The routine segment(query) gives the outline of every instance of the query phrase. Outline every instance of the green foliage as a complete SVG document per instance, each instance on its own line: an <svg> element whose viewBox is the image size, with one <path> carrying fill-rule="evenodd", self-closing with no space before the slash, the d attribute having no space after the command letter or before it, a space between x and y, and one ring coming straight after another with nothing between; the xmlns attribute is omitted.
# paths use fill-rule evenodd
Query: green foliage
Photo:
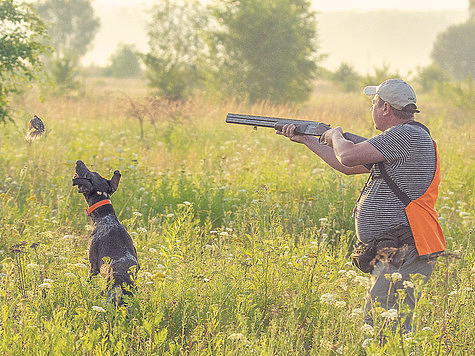
<svg viewBox="0 0 475 356"><path fill-rule="evenodd" d="M90 0L42 0L36 6L40 18L47 24L48 32L52 45L56 49L55 56L62 57L71 53L79 57L84 56L90 46L95 35L100 25L99 19L95 15Z"/></svg>
<svg viewBox="0 0 475 356"><path fill-rule="evenodd" d="M431 54L432 58L440 67L448 72L457 80L475 79L475 41L472 40L475 38L475 20L470 20L462 24L451 26L444 32L439 34L433 46Z"/></svg>
<svg viewBox="0 0 475 356"><path fill-rule="evenodd" d="M141 74L141 70L140 66L139 57L136 50L134 45L120 44L114 53L110 56L110 64L104 70L104 75L121 78L128 77L136 77Z"/></svg>
<svg viewBox="0 0 475 356"><path fill-rule="evenodd" d="M398 78L400 77L397 71L395 72L391 72L390 67L388 64L383 64L382 67L376 67L372 70L374 70L374 75L368 74L363 78L363 86L370 85L378 85L384 81L391 78Z"/></svg>
<svg viewBox="0 0 475 356"><path fill-rule="evenodd" d="M200 61L201 61L206 47L201 34L207 26L208 13L198 0L188 1L181 1L165 0L155 4L151 10L152 19L148 26L150 52L141 56L147 68L146 74L150 86L156 90L158 94L171 100L183 99L189 96L199 84L202 77Z"/></svg>
<svg viewBox="0 0 475 356"><path fill-rule="evenodd" d="M315 14L311 7L311 2L307 0L281 0L275 1L227 0L214 2L213 14L219 25L218 30L212 33L212 56L216 61L214 65L216 86L229 94L248 99L252 103L268 100L273 103L281 103L302 102L308 99L317 68L316 19Z"/></svg>
<svg viewBox="0 0 475 356"><path fill-rule="evenodd" d="M54 91L57 94L61 94L66 93L79 88L81 83L77 80L78 68L78 61L77 57L73 56L71 53L62 57L57 57L50 60L47 65L50 74L54 80L55 84Z"/></svg>
<svg viewBox="0 0 475 356"><path fill-rule="evenodd" d="M46 59L50 75L57 88L55 89L56 93L63 93L78 87L79 83L76 78L80 58L84 56L89 48L95 35L100 25L99 19L94 16L94 11L92 6L90 0L41 0L36 6L40 18L45 22L52 47L55 49L53 56Z"/></svg>
<svg viewBox="0 0 475 356"><path fill-rule="evenodd" d="M421 87L422 91L427 92L434 90L438 85L449 80L449 75L436 64L432 64L428 66L420 69L417 74L416 80Z"/></svg>
<svg viewBox="0 0 475 356"><path fill-rule="evenodd" d="M47 48L41 44L44 37L45 31L44 25L28 4L11 0L2 0L0 3L0 122L4 122L10 118L10 110L8 100L9 94L19 92L25 84L38 80L41 68L40 55L46 52Z"/></svg>
<svg viewBox="0 0 475 356"><path fill-rule="evenodd" d="M343 88L343 90L348 92L353 91L361 91L361 77L350 64L342 63L339 68L335 71L331 77L331 79Z"/></svg>
<svg viewBox="0 0 475 356"><path fill-rule="evenodd" d="M437 87L437 92L441 98L445 102L451 102L452 104L464 109L469 113L475 114L475 100L474 102L475 89L473 85L473 80L468 79L464 81L452 83L448 82L444 82L440 83Z"/></svg>
<svg viewBox="0 0 475 356"><path fill-rule="evenodd" d="M452 109L452 102L426 96L424 118L439 146L442 175L438 204L439 217L450 251L457 251L460 258L440 257L431 280L422 290L415 282L418 299L412 334L400 336L384 327L383 308L375 306L376 320L374 328L362 327L362 302L370 278L351 267L348 255L355 237L351 210L366 177L349 177L332 171L305 148L267 131L222 124L231 104L220 105L204 100L189 100L180 120L173 120L167 113L153 124L146 120L143 140L136 118L125 117L121 99L100 91L74 101L61 97L48 97L45 106L32 101L48 118L48 135L28 145L10 122L0 144L0 313L0 354L26 355L58 354L189 355L356 355L371 354L474 355L474 291L475 258L471 232L475 220L473 187L475 183L474 162L469 159L472 148L470 115L464 115L456 124L444 109ZM75 160L79 158L103 175L110 176L116 168L122 172L121 184L112 198L115 210L135 242L141 267L137 280L138 292L130 301L130 311L105 305L100 293L102 282L100 275L88 282L87 238L92 225L84 211L85 201L71 184ZM359 93L332 94L309 104L308 113L319 112L321 120L360 130L370 125L367 106ZM290 116L291 108L266 106L268 112ZM238 109L249 113L257 108L240 105ZM387 343L380 346L377 335L385 335ZM122 81L123 88L131 83Z"/></svg>

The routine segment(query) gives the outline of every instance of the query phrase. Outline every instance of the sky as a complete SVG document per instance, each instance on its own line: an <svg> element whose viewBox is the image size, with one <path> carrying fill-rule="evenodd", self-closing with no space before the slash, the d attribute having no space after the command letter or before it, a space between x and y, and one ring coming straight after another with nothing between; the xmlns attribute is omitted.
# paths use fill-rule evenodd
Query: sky
<svg viewBox="0 0 475 356"><path fill-rule="evenodd" d="M468 8L468 0L312 0L314 8L319 11L326 11L349 10L355 9L362 10L396 9L407 10L438 10L443 9L462 10ZM97 4L108 4L113 5L132 4L143 5L153 3L154 0L92 0Z"/></svg>
<svg viewBox="0 0 475 356"><path fill-rule="evenodd" d="M400 69L402 73L412 71L416 68L430 64L430 53L435 36L451 24L462 22L461 16L466 16L469 0L312 0L314 9L319 13L318 30L322 54L328 55L322 66L333 71L343 62L351 62L360 73L366 73L376 68L389 63L393 69ZM91 48L82 59L83 65L107 65L118 44L134 44L139 51L145 53L148 49L148 38L145 26L147 24L150 6L160 0L91 0L95 13L101 20L101 27L92 44ZM390 27L383 25L391 20L386 15L381 13L377 16L372 16L371 11L388 10L414 11L413 15L405 16L404 22ZM393 49L384 47L395 31L400 37L409 35L407 45L397 51L395 56ZM428 23L417 17L416 11L439 11L439 21ZM344 21L346 17L337 14L346 12L361 12L361 16L351 18L350 23ZM454 19L453 11L460 12L460 16ZM373 27L379 24L376 32ZM209 2L215 0L201 0ZM35 2L39 0L29 0Z"/></svg>

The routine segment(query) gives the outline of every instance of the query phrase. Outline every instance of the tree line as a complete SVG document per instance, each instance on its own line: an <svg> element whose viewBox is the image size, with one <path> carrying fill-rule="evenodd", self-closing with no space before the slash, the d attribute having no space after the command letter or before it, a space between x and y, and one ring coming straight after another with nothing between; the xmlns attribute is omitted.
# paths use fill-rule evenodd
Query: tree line
<svg viewBox="0 0 475 356"><path fill-rule="evenodd" d="M376 68L374 75L364 77L357 73L349 63L343 63L333 74L318 65L323 56L320 52L316 16L309 0L212 0L205 4L198 0L163 0L150 7L151 21L146 25L150 50L146 53L139 53L133 45L120 45L102 74L114 76L138 75L144 67L144 76L157 95L173 100L181 100L201 91L235 97L248 102L295 103L307 101L312 91L314 80L320 76L333 80L345 90L356 90L366 81L377 82L397 74L390 71L388 67ZM90 0L41 0L33 6L21 0L0 0L0 122L9 118L8 97L30 83L47 78L58 95L79 89L78 75L80 59L87 53L100 26L100 20L94 13ZM466 23L453 26L440 34L434 44L432 53L433 65L420 70L419 79L423 88L428 90L441 81L472 79L475 74L475 44L473 40L475 33L475 22L472 15ZM469 0L469 9L473 15L473 1Z"/></svg>

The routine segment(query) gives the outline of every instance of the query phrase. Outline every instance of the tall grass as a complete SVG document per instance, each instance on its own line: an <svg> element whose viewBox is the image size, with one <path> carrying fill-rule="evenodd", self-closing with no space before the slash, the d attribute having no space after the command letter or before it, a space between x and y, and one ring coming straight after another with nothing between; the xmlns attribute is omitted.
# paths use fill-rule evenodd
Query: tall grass
<svg viewBox="0 0 475 356"><path fill-rule="evenodd" d="M48 98L40 104L31 93L16 104L26 114L3 127L0 148L0 349L3 354L278 354L352 355L384 353L406 355L417 349L422 354L474 354L473 288L475 272L474 248L470 240L473 226L473 120L460 111L428 97L420 99L424 114L419 118L430 127L438 143L442 164L442 179L438 207L449 250L461 258L440 257L432 279L422 290L416 310L414 334L403 336L387 334L388 342L381 347L370 333L379 333L383 327L377 322L374 330L362 329L361 307L369 279L349 265L348 256L355 238L351 210L365 177L347 177L330 170L305 148L274 134L272 130L225 125L226 112L241 112L317 120L343 126L345 130L369 136L374 134L368 109L369 101L358 94L319 93L304 107L274 107L264 103L251 107L231 101L222 103L211 98L197 98L174 108L164 101L143 120L143 137L138 119L131 114L130 101L115 89L129 87L126 82L112 87L92 87L83 98ZM105 305L100 295L102 281L99 277L87 283L87 239L91 223L84 211L85 203L71 183L75 160L80 159L106 177L118 168L122 175L120 187L111 199L120 219L131 234L137 249L141 268L138 281L139 290L128 313ZM31 112L43 118L47 128L46 136L28 145L22 137ZM146 105L142 89L126 94L137 104Z"/></svg>

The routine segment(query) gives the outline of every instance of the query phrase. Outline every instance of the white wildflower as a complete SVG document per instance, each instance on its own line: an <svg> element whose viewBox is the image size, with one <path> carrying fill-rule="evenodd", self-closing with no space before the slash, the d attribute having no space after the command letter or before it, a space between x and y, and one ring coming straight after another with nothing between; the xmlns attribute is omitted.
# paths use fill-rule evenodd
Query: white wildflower
<svg viewBox="0 0 475 356"><path fill-rule="evenodd" d="M139 227L138 230L139 233L143 234L147 233L147 229L142 227Z"/></svg>
<svg viewBox="0 0 475 356"><path fill-rule="evenodd" d="M204 279L203 277L203 281L206 283L208 283L210 280L209 279L205 277Z"/></svg>
<svg viewBox="0 0 475 356"><path fill-rule="evenodd" d="M320 218L319 221L320 223L324 223L328 221L328 218L327 218L323 217L325 218Z"/></svg>
<svg viewBox="0 0 475 356"><path fill-rule="evenodd" d="M365 339L362 344L362 347L365 348L369 347L371 344L373 340L373 338L367 338L369 339Z"/></svg>
<svg viewBox="0 0 475 356"><path fill-rule="evenodd" d="M92 306L92 310L95 310L93 311L104 313L105 311L105 309L99 306Z"/></svg>
<svg viewBox="0 0 475 356"><path fill-rule="evenodd" d="M423 329L422 327L422 331L432 331L432 328L428 327L424 327Z"/></svg>
<svg viewBox="0 0 475 356"><path fill-rule="evenodd" d="M351 278L356 278L357 276L356 272L353 270L348 270L347 272L346 270L345 276L348 278L353 279Z"/></svg>
<svg viewBox="0 0 475 356"><path fill-rule="evenodd" d="M382 312L381 315L383 318L387 318L393 320L391 319L396 319L398 316L398 311L395 309L389 309L389 310Z"/></svg>
<svg viewBox="0 0 475 356"><path fill-rule="evenodd" d="M335 306L337 308L344 308L346 306L346 302L344 301L336 301Z"/></svg>
<svg viewBox="0 0 475 356"><path fill-rule="evenodd" d="M138 233L136 232L131 232L130 235L134 237L138 236Z"/></svg>
<svg viewBox="0 0 475 356"><path fill-rule="evenodd" d="M231 334L226 338L233 341L238 341L245 340L245 338L243 334L241 333L233 333Z"/></svg>
<svg viewBox="0 0 475 356"><path fill-rule="evenodd" d="M188 206L192 205L192 203L188 201L184 201L183 204Z"/></svg>
<svg viewBox="0 0 475 356"><path fill-rule="evenodd" d="M321 295L320 300L321 303L332 304L334 301L335 303L335 296L333 294L329 293L324 293L326 294Z"/></svg>
<svg viewBox="0 0 475 356"><path fill-rule="evenodd" d="M350 317L355 317L359 316L363 314L363 309L361 308L355 308L355 310L354 308L350 314ZM367 325L369 324L364 324Z"/></svg>
<svg viewBox="0 0 475 356"><path fill-rule="evenodd" d="M401 280L402 279L402 275L400 273L396 272L395 273L389 274L385 274L385 278L391 282L394 283Z"/></svg>
<svg viewBox="0 0 475 356"><path fill-rule="evenodd" d="M43 283L39 285L38 286L39 289L51 288L51 284L49 283Z"/></svg>
<svg viewBox="0 0 475 356"><path fill-rule="evenodd" d="M221 236L225 236L225 237L229 236L229 233L225 231L223 231L218 234Z"/></svg>
<svg viewBox="0 0 475 356"><path fill-rule="evenodd" d="M361 328L361 330L364 334L369 335L374 335L374 327L369 324L363 324Z"/></svg>
<svg viewBox="0 0 475 356"><path fill-rule="evenodd" d="M71 264L71 266L83 268L87 268L87 266L85 264L81 263L73 263L75 264Z"/></svg>
<svg viewBox="0 0 475 356"><path fill-rule="evenodd" d="M143 216L143 214L137 211L135 211L134 210L133 215L139 217Z"/></svg>
<svg viewBox="0 0 475 356"><path fill-rule="evenodd" d="M158 251L154 248L149 248L149 252L151 253L155 253Z"/></svg>
<svg viewBox="0 0 475 356"><path fill-rule="evenodd" d="M225 230L229 232L232 232L234 230L232 228L226 227L226 229Z"/></svg>
<svg viewBox="0 0 475 356"><path fill-rule="evenodd" d="M370 279L368 277L360 276L356 276L355 278L355 282L362 286L368 288L371 283Z"/></svg>
<svg viewBox="0 0 475 356"><path fill-rule="evenodd" d="M174 217L174 213L169 213L165 216L168 218Z"/></svg>
<svg viewBox="0 0 475 356"><path fill-rule="evenodd" d="M403 285L405 289L411 288L409 289L414 289L414 287L415 287L413 282L409 281L403 281Z"/></svg>
<svg viewBox="0 0 475 356"><path fill-rule="evenodd" d="M210 230L209 233L212 234L217 234L217 231L215 230Z"/></svg>

